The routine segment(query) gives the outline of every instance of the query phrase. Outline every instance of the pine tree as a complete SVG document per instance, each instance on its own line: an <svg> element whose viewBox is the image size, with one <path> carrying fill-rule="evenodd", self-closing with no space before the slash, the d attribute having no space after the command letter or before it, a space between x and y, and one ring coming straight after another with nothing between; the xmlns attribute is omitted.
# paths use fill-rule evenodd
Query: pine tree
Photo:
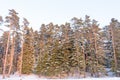
<svg viewBox="0 0 120 80"><path fill-rule="evenodd" d="M45 24L42 24L40 28L40 33L39 31L40 35L40 45L39 43L40 52L38 56L38 60L37 64L36 69L35 69L37 74L40 75L41 75L42 71L41 73L41 67L42 63L40 62L44 59L42 57L44 56L45 50L45 38L46 28Z"/></svg>
<svg viewBox="0 0 120 80"><path fill-rule="evenodd" d="M11 28L10 29L8 33L7 45L6 48L4 60L3 65L3 78L5 78L6 72L6 66L8 53L9 46L10 40L10 34L12 25L8 25L6 26ZM10 20L6 18L10 18L8 17L5 18L7 19L6 22L9 22Z"/></svg>
<svg viewBox="0 0 120 80"><path fill-rule="evenodd" d="M29 74L33 72L34 62L34 48L32 42L33 44L33 40L31 36L32 34L31 35L32 31L27 27L25 27L25 31L24 35L25 33L24 38L23 48L23 52L22 65L22 73L25 74Z"/></svg>
<svg viewBox="0 0 120 80"><path fill-rule="evenodd" d="M103 51L103 47L101 46L103 46L102 41L103 43L102 38L100 34L100 30L101 30L98 26L100 25L97 25L97 21L93 20L92 23L92 29L94 41L94 47L96 62L96 76L99 77L100 76L100 72L101 73L105 74L105 69L104 68L105 66L104 65L105 55Z"/></svg>
<svg viewBox="0 0 120 80"><path fill-rule="evenodd" d="M18 46L15 46L20 44L16 44L16 39L18 41L17 37L19 29L19 17L17 15L18 13L13 9L11 10L10 10L9 14L11 15L6 17L8 18L6 19L10 20L9 23L10 23L12 27L12 31L11 35L12 33L11 37L12 35L11 46L12 44L11 51L11 58L10 65L8 73L8 77L9 76L12 70L12 67L14 67L13 71L14 70L13 72L16 71L16 66L15 66L17 63L17 58L16 60L17 56L16 57L17 53L16 54L17 50ZM14 59L14 63L13 65L13 61ZM16 48L15 49L15 47L16 47Z"/></svg>
<svg viewBox="0 0 120 80"><path fill-rule="evenodd" d="M75 45L74 43L76 50L76 54L75 59L77 59L78 63L78 72L81 74L79 75L84 74L84 78L86 76L85 72L86 74L86 62L85 58L84 45L84 39L83 32L84 34L83 27L83 20L81 19L79 19L75 17L72 19L73 24L72 25L74 33L74 36L73 34L75 41Z"/></svg>
<svg viewBox="0 0 120 80"><path fill-rule="evenodd" d="M112 55L112 46L109 32L109 28L110 27L107 26L103 27L102 31L103 30L101 33L102 33L101 37L102 35L103 41L104 47L103 45L104 48L103 49L104 51L106 56L104 57L106 57L105 60L105 64L106 68L111 68L113 66L111 64L113 60Z"/></svg>
<svg viewBox="0 0 120 80"><path fill-rule="evenodd" d="M8 52L9 46L9 42L11 37L11 43L12 47L11 45L11 51L10 55L11 59L10 58L10 63L7 76L9 76L11 72L13 66L14 52L15 52L14 49L15 51L14 47L15 49L14 44L15 46L14 41L16 34L16 33L19 28L19 17L17 15L18 13L13 9L11 10L9 10L9 16L6 16L6 22L11 24L7 25L10 29L8 39L8 44L7 42L8 45L7 46L5 58L5 62L4 65L5 66L6 62L7 58L6 60L7 56L6 58ZM3 72L3 76L4 78L5 71L5 67L4 67Z"/></svg>
<svg viewBox="0 0 120 80"><path fill-rule="evenodd" d="M54 41L56 40L53 39L55 34L54 25L51 23L45 26L46 25L43 25L41 26L40 35L40 52L38 64L36 68L37 74L40 73L38 74L42 73L40 74L48 76L49 74L49 76L53 74L54 74L54 70L53 69L55 68L51 66L55 64L52 63L54 63L54 59L52 59L52 55L54 55L53 51L52 50L54 49L53 44L54 46ZM45 60L41 59L44 58L45 58ZM45 65L48 64L49 64L49 66ZM40 54L43 53L45 54ZM49 55L49 59L48 57ZM44 64L44 68L43 66ZM51 71L52 69L52 73Z"/></svg>
<svg viewBox="0 0 120 80"><path fill-rule="evenodd" d="M23 18L23 25L21 27L21 40L20 38L21 42L21 50L18 60L18 69L19 75L20 77L22 73L22 69L23 57L23 46L24 42L25 30L26 32L25 27L26 27L30 24L29 23L27 19L25 18Z"/></svg>
<svg viewBox="0 0 120 80"><path fill-rule="evenodd" d="M116 75L116 76L120 76L119 74L120 74L119 70L120 71L119 61L120 63L119 59L119 55L120 57L119 53L120 51L119 50L120 46L119 48L120 40L119 39L120 35L119 37L120 29L119 27L120 23L118 21L113 18L112 20L111 18L111 22L109 26L110 36L110 38L112 43L113 57L114 55L113 60L112 69L113 69Z"/></svg>

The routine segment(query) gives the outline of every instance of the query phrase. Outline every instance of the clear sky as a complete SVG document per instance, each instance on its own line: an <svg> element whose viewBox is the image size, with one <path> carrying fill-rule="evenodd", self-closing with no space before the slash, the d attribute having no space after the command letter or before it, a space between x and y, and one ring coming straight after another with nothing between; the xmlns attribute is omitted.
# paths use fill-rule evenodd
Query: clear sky
<svg viewBox="0 0 120 80"><path fill-rule="evenodd" d="M108 25L111 19L111 18L115 18L119 20L120 18L120 0L0 0L0 15L4 16L8 15L8 9L14 9L18 12L20 17L22 18L23 17L27 18L33 28L38 29L42 23L49 24L47 23L52 22L56 24L61 24L67 22L65 21L69 22L71 18L76 17L80 18L81 16L83 19L86 14L92 17L90 18L92 19L96 19L101 24L100 26Z"/></svg>

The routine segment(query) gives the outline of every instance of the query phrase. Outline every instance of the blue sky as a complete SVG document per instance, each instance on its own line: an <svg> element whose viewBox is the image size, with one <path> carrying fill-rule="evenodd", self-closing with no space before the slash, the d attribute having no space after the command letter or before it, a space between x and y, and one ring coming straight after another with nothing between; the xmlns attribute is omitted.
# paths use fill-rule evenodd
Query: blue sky
<svg viewBox="0 0 120 80"><path fill-rule="evenodd" d="M101 24L100 26L108 25L111 19L111 18L115 18L119 20L120 18L120 0L0 0L0 15L4 16L8 15L8 9L14 9L18 12L20 17L22 18L23 17L27 18L33 28L38 29L42 23L49 24L47 23L52 22L56 24L61 24L67 22L65 21L69 22L71 18L76 17L80 18L81 16L83 19L86 14L92 17L90 18L92 19L96 19Z"/></svg>

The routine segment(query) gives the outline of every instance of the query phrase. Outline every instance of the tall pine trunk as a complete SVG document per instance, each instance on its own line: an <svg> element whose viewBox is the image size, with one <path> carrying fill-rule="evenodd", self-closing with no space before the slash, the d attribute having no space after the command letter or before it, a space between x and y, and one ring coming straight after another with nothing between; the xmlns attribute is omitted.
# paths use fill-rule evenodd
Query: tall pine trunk
<svg viewBox="0 0 120 80"><path fill-rule="evenodd" d="M82 51L84 59L84 79L86 76L86 60L85 56L84 47L82 45Z"/></svg>
<svg viewBox="0 0 120 80"><path fill-rule="evenodd" d="M8 33L8 37L6 49L4 60L3 67L3 78L5 78L6 72L6 65L8 53L9 47L10 35L10 30Z"/></svg>
<svg viewBox="0 0 120 80"><path fill-rule="evenodd" d="M12 38L12 43L11 41L12 46L10 56L10 65L7 76L9 77L10 74L13 66L13 62L14 54L14 45L15 47L14 42L14 38Z"/></svg>
<svg viewBox="0 0 120 80"><path fill-rule="evenodd" d="M20 57L20 67L19 72L19 76L21 76L22 72L22 65L23 53L23 39L21 45L22 43L22 45Z"/></svg>
<svg viewBox="0 0 120 80"><path fill-rule="evenodd" d="M111 32L112 40L113 52L114 56L115 68L115 73L117 70L117 61L115 48L114 37L113 28L114 27L110 26ZM117 74L116 73L116 75L117 75Z"/></svg>
<svg viewBox="0 0 120 80"><path fill-rule="evenodd" d="M97 46L97 41L95 32L93 32L94 38L95 49L95 53L96 63L96 67L99 67L98 66L98 53L97 49L98 51ZM99 76L98 68L96 68L96 73L98 78Z"/></svg>

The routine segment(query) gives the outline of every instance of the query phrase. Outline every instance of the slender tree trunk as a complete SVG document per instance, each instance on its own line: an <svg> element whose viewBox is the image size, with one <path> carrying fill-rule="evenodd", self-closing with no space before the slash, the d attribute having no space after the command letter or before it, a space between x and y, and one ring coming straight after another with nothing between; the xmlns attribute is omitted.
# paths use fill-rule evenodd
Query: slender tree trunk
<svg viewBox="0 0 120 80"><path fill-rule="evenodd" d="M19 76L21 76L22 72L22 63L23 59L22 61L23 57L23 39L22 42L22 46L20 58L20 67L19 72Z"/></svg>
<svg viewBox="0 0 120 80"><path fill-rule="evenodd" d="M91 61L90 69L92 78L94 76L94 70L93 70L94 65L93 65L93 59L92 58L94 57L92 55L90 56L91 59L89 59ZM92 32L89 33L90 34L88 40L90 40L90 46L89 48L91 53L92 52L92 48L94 47L92 46L93 44L92 44L92 37L93 37L93 35ZM91 31L91 30L90 30Z"/></svg>
<svg viewBox="0 0 120 80"><path fill-rule="evenodd" d="M10 30L8 33L8 37L6 50L5 55L3 66L3 78L5 78L6 72L6 65L8 52L9 47L10 35Z"/></svg>
<svg viewBox="0 0 120 80"><path fill-rule="evenodd" d="M98 55L97 46L97 41L95 32L93 32L94 38L94 40L95 44L94 42L95 46L95 57L97 61L96 67L99 66L98 65L98 58L97 53ZM98 78L99 76L99 72L97 70L99 70L96 68L96 69L97 73L96 71L97 75Z"/></svg>
<svg viewBox="0 0 120 80"><path fill-rule="evenodd" d="M80 55L79 51L79 47L77 45L78 45L78 41L76 40L76 56L78 64L78 74L79 72L78 79L80 76L80 69L79 66L80 68L79 57L79 53Z"/></svg>
<svg viewBox="0 0 120 80"><path fill-rule="evenodd" d="M84 50L84 47L82 45L82 49L84 60L84 79L86 76L86 62Z"/></svg>
<svg viewBox="0 0 120 80"><path fill-rule="evenodd" d="M12 43L12 47L10 55L11 59L10 57L10 65L7 76L9 77L10 74L12 69L13 64L14 52L14 39L13 37L12 41L11 45Z"/></svg>
<svg viewBox="0 0 120 80"><path fill-rule="evenodd" d="M86 76L86 58L85 54L84 43L82 41L82 50L84 62L84 79ZM83 34L82 32L82 36L85 36Z"/></svg>
<svg viewBox="0 0 120 80"><path fill-rule="evenodd" d="M115 48L115 44L114 41L115 43L114 39L114 35L112 26L110 26L111 30L112 42L113 49L114 57L115 67L115 71L117 71L117 61ZM117 75L117 74L116 73L116 75Z"/></svg>

